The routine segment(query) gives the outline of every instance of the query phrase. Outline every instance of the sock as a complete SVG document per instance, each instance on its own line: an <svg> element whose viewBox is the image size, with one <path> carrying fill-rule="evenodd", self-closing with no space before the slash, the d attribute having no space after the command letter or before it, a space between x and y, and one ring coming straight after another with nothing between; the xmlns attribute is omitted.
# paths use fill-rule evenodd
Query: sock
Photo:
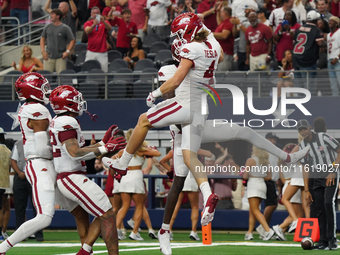
<svg viewBox="0 0 340 255"><path fill-rule="evenodd" d="M51 216L41 214L37 214L36 217L22 224L9 238L0 245L0 252L6 252L15 245L20 242L24 239L27 238L38 231L47 227L51 224L52 218Z"/></svg>
<svg viewBox="0 0 340 255"><path fill-rule="evenodd" d="M133 156L133 154L128 153L125 149L123 153L123 154L119 161L120 165L124 168L127 168L129 163L131 160Z"/></svg>
<svg viewBox="0 0 340 255"><path fill-rule="evenodd" d="M211 190L210 186L208 182L204 182L200 185L200 189L203 195L204 201L204 205L205 205L208 198L212 193Z"/></svg>
<svg viewBox="0 0 340 255"><path fill-rule="evenodd" d="M82 248L87 252L91 253L90 252L92 251L92 247L85 243L84 243Z"/></svg>
<svg viewBox="0 0 340 255"><path fill-rule="evenodd" d="M164 230L170 231L170 224L167 224L163 223L161 228Z"/></svg>

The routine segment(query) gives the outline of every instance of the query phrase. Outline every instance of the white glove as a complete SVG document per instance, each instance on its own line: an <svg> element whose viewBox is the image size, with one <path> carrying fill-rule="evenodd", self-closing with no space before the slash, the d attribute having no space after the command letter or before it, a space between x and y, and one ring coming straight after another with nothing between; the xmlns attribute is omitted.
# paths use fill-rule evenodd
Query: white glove
<svg viewBox="0 0 340 255"><path fill-rule="evenodd" d="M146 100L146 103L148 107L152 107L153 106L156 99L157 98L163 95L161 91L160 92L160 88L157 89L152 92L150 92Z"/></svg>
<svg viewBox="0 0 340 255"><path fill-rule="evenodd" d="M150 92L146 100L146 102L147 106L151 108L153 106L156 99L153 95L152 92Z"/></svg>

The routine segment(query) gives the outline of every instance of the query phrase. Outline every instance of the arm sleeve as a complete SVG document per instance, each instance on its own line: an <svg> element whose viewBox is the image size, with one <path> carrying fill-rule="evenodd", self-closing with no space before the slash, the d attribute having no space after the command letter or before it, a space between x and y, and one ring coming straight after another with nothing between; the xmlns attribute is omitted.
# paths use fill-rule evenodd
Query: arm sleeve
<svg viewBox="0 0 340 255"><path fill-rule="evenodd" d="M39 132L35 132L34 135L36 150L39 156L43 158L50 159L52 158L52 151L49 138L47 132L45 131L41 131Z"/></svg>
<svg viewBox="0 0 340 255"><path fill-rule="evenodd" d="M71 29L69 26L65 25L65 28L66 32L65 30L67 38L67 42L69 43L70 41L75 39Z"/></svg>

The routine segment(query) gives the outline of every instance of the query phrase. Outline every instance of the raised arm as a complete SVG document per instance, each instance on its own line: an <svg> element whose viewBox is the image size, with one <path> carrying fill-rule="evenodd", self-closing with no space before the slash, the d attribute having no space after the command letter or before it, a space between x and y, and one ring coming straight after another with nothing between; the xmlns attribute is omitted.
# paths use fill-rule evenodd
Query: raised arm
<svg viewBox="0 0 340 255"><path fill-rule="evenodd" d="M45 11L50 14L52 10L50 7L51 5L51 0L48 0L45 5L44 8Z"/></svg>

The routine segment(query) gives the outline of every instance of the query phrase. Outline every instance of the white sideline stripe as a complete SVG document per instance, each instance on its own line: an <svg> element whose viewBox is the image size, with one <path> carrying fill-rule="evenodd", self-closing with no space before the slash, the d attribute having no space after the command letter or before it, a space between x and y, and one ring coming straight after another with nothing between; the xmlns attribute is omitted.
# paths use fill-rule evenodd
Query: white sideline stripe
<svg viewBox="0 0 340 255"><path fill-rule="evenodd" d="M230 242L228 243L214 243L210 246L222 246L228 245L241 246L256 246L277 247L301 247L301 245L299 244L271 243L253 242ZM129 247L138 246L158 246L156 247L135 248L125 249L120 249L119 252L135 251L154 250L158 250L159 248L159 244L157 243L125 243L121 242L119 246L131 246ZM210 245L206 245L198 243L171 243L171 247L174 249L180 248L201 247L206 247ZM98 254L105 253L108 251L94 251L94 254ZM105 246L105 244L104 243L100 243L95 245L96 246ZM60 255L74 255L74 253L69 253L67 254L57 254ZM63 246L66 244L58 244L61 245L57 247L70 247L68 246ZM76 245L79 246L79 244Z"/></svg>

